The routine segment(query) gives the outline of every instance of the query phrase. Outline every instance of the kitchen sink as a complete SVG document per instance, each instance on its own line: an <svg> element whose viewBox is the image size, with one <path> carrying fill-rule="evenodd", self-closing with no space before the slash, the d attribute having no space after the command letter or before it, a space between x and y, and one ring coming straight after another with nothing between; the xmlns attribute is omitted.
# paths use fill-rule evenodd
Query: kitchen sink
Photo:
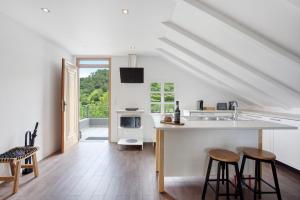
<svg viewBox="0 0 300 200"><path fill-rule="evenodd" d="M235 119L231 116L185 116L184 118L188 121L232 121ZM238 117L237 121L241 121L250 120L250 119L243 117Z"/></svg>

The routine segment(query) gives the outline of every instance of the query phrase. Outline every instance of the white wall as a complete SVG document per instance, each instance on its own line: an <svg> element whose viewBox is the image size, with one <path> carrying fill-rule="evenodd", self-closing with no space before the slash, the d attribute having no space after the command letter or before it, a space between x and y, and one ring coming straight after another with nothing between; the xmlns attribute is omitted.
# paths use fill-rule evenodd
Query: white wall
<svg viewBox="0 0 300 200"><path fill-rule="evenodd" d="M116 110L123 109L126 107L138 107L145 110L145 141L149 142L152 141L153 133L153 129L152 120L150 114L150 98L149 87L151 82L175 82L175 90L176 100L179 100L181 109L196 109L196 101L202 99L204 100L205 104L215 106L217 102L227 102L233 98L227 95L226 95L221 91L211 87L208 85L202 82L197 78L159 56L138 56L137 61L137 67L144 67L144 84L121 84L120 79L119 68L128 66L128 61L127 56L119 57L112 57L112 141L117 141L117 117Z"/></svg>
<svg viewBox="0 0 300 200"><path fill-rule="evenodd" d="M38 159L42 159L60 149L60 84L61 62L61 57L71 58L70 54L59 46L15 22L0 13L0 22L1 26L0 37L0 111L0 152L3 152L13 147L24 145L24 135L26 130L32 130L36 121L40 122L36 144L40 149L38 155Z"/></svg>

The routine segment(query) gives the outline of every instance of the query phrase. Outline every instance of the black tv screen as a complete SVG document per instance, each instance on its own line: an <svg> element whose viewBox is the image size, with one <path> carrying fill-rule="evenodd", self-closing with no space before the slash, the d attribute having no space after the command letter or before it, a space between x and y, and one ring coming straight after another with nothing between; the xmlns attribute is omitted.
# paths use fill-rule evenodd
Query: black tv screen
<svg viewBox="0 0 300 200"><path fill-rule="evenodd" d="M120 73L121 83L144 83L144 68L130 68L126 67L128 68L120 68Z"/></svg>

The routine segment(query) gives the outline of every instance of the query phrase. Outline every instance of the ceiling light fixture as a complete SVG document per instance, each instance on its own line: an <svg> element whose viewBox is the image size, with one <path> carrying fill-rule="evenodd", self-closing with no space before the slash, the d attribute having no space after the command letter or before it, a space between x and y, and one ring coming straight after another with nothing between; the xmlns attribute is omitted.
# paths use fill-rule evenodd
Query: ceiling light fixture
<svg viewBox="0 0 300 200"><path fill-rule="evenodd" d="M122 13L125 15L128 15L129 14L129 10L127 9L122 9Z"/></svg>
<svg viewBox="0 0 300 200"><path fill-rule="evenodd" d="M46 8L41 8L42 11L46 13L50 13L50 10Z"/></svg>

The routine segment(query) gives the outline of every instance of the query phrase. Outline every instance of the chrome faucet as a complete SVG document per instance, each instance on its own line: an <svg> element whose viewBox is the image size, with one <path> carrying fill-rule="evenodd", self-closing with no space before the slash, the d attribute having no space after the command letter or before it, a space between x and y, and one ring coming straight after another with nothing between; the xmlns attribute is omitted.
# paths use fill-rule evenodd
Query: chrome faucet
<svg viewBox="0 0 300 200"><path fill-rule="evenodd" d="M237 101L234 101L232 105L234 107L233 120L238 120L238 105Z"/></svg>

